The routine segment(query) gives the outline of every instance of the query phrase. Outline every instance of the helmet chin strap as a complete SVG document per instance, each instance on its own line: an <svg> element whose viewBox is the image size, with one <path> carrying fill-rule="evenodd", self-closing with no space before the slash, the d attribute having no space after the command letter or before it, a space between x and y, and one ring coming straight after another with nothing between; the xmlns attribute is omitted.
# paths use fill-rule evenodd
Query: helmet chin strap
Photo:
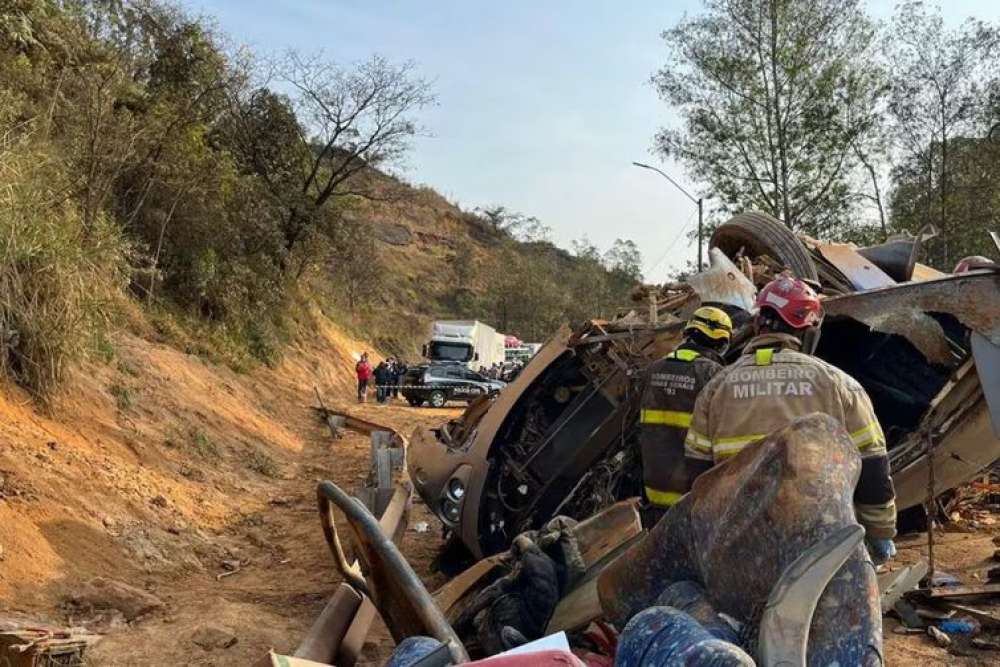
<svg viewBox="0 0 1000 667"><path fill-rule="evenodd" d="M812 327L797 329L790 326L775 313L769 309L761 309L755 318L754 323L754 329L755 335L760 335L768 333L785 334L793 336L802 341L806 333L812 329Z"/></svg>

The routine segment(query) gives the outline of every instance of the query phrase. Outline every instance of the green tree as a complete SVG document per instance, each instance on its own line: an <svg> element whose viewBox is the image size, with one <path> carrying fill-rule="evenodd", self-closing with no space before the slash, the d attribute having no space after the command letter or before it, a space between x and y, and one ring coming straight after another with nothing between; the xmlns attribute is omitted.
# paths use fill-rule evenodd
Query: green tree
<svg viewBox="0 0 1000 667"><path fill-rule="evenodd" d="M641 253L636 243L632 240L617 238L610 249L604 253L604 264L611 273L619 275L625 280L634 284L642 281L641 264L642 260Z"/></svg>
<svg viewBox="0 0 1000 667"><path fill-rule="evenodd" d="M996 158L991 146L975 139L986 136L990 128L990 89L996 85L998 44L997 28L970 18L958 27L949 30L939 10L929 10L921 2L906 2L897 10L885 39L886 54L892 75L892 91L889 107L894 122L895 138L904 158L893 174L897 188L893 195L893 223L908 229L934 223L941 233L931 246L942 266L948 266L960 256L967 244L960 240L968 230L969 221L952 208L960 185L956 178L974 174L958 172L984 158ZM964 144L956 150L958 140Z"/></svg>
<svg viewBox="0 0 1000 667"><path fill-rule="evenodd" d="M949 186L947 198L948 227L945 238L936 238L925 244L925 261L943 270L950 271L960 258L971 255L996 256L997 252L988 233L1000 229L1000 145L988 139L953 137L950 141L948 162ZM924 155L918 154L903 160L894 170L890 203L892 229L915 234L929 222L939 224L937 213L940 205L939 186L928 188L926 175L927 169ZM927 146L924 153L941 154L938 146Z"/></svg>
<svg viewBox="0 0 1000 667"><path fill-rule="evenodd" d="M784 221L789 227L820 236L850 225L857 198L852 197L858 159L853 147L878 124L878 102L884 93L884 83L875 58L875 28L863 12L859 0L706 0L704 14L686 19L662 34L670 50L670 60L652 79L662 98L679 110L684 125L660 131L655 144L663 156L680 160L718 202L717 206L724 214L759 208Z"/></svg>

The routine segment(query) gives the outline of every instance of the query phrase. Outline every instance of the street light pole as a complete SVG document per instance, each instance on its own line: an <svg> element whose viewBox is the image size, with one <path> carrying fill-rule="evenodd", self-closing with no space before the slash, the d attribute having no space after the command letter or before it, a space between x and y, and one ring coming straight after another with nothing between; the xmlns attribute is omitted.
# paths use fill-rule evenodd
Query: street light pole
<svg viewBox="0 0 1000 667"><path fill-rule="evenodd" d="M653 171L662 176L690 200L698 206L698 226L697 235L698 239L697 262L698 271L701 271L703 266L703 198L696 199L666 173L659 169L650 165L634 161L631 163L635 166Z"/></svg>
<svg viewBox="0 0 1000 667"><path fill-rule="evenodd" d="M697 202L698 208L698 227L697 232L698 244L697 255L698 271L701 271L703 267L703 199L699 197Z"/></svg>

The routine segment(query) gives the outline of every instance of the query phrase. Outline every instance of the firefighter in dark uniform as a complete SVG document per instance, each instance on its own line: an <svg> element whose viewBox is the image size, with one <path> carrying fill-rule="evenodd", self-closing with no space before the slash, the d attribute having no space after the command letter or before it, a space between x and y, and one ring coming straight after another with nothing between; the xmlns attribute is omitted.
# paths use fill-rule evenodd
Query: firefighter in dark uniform
<svg viewBox="0 0 1000 667"><path fill-rule="evenodd" d="M685 440L697 396L710 379L723 368L722 357L732 337L732 321L724 310L704 305L695 311L684 329L684 339L674 351L648 368L641 402L640 423L640 441L645 495L649 505L646 522L651 525L689 490L693 480L711 466L699 460L685 458Z"/></svg>

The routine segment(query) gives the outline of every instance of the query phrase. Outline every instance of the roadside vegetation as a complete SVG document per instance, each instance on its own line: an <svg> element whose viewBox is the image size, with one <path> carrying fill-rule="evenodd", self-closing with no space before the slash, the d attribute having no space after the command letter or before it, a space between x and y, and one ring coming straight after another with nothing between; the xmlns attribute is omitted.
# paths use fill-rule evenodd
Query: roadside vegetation
<svg viewBox="0 0 1000 667"><path fill-rule="evenodd" d="M431 318L477 318L526 340L543 340L561 323L608 316L629 305L628 293L641 278L641 250L625 238L602 250L583 237L568 250L555 246L544 222L498 205L463 212L433 192L391 177L422 130L417 118L436 99L431 85L411 63L395 63L378 56L349 65L294 51L268 59L232 46L212 23L160 0L12 0L0 14L0 372L43 399L61 385L69 369L87 357L114 362L114 330L125 326L239 370L278 362L286 345L326 316L386 351L413 357ZM928 245L930 261L946 271L963 255L991 253L986 231L1000 220L1000 95L997 29L974 20L948 29L939 12L906 2L885 26L868 19L859 0L706 0L703 10L664 32L671 59L652 81L682 121L657 135L655 151L684 165L709 199L709 226L750 207L770 212L797 231L866 243L933 224L942 232ZM421 252L433 259L433 272L409 270L413 256L391 221L409 219L404 237L447 216L458 233L423 233ZM129 397L119 391L115 400L126 409Z"/></svg>
<svg viewBox="0 0 1000 667"><path fill-rule="evenodd" d="M940 232L927 246L925 260L948 272L964 255L997 255L987 232L1000 227L1000 32L996 26L971 18L957 25L947 24L940 8L913 1L901 2L884 25L872 20L862 0L705 0L701 10L662 33L670 59L651 79L664 100L679 112L680 123L663 128L655 140L658 154L679 160L697 181L713 212L710 224L718 224L731 214L749 209L762 210L785 222L791 229L817 237L872 243L898 232L914 233L931 224Z"/></svg>
<svg viewBox="0 0 1000 667"><path fill-rule="evenodd" d="M242 49L230 50L211 23L158 0L56 2L52 0L18 0L4 4L0 20L0 372L43 398L59 385L69 369L89 354L111 361L110 333L142 308L142 316L166 342L241 369L276 361L297 330L310 328L317 309L369 334L388 349L414 351L429 319L436 316L484 317L481 307L500 318L506 331L534 338L546 335L563 316L557 308L576 301L559 282L572 258L543 239L522 243L512 229L494 227L467 268L446 252L440 265L454 285L465 283L463 272L496 270L496 261L516 267L516 281L495 285L503 294L467 299L417 290L406 293L390 285L367 216L372 206L406 202L422 193L387 176L422 130L415 119L419 110L435 101L431 87L409 63L392 63L378 56L347 66L292 51L276 59L260 59ZM605 281L607 264L584 257L578 269ZM604 296L606 308L626 302L627 284ZM551 278L527 290L528 274L549 271ZM507 289L521 289L517 312L503 301L516 296ZM469 212L470 225L490 225Z"/></svg>

